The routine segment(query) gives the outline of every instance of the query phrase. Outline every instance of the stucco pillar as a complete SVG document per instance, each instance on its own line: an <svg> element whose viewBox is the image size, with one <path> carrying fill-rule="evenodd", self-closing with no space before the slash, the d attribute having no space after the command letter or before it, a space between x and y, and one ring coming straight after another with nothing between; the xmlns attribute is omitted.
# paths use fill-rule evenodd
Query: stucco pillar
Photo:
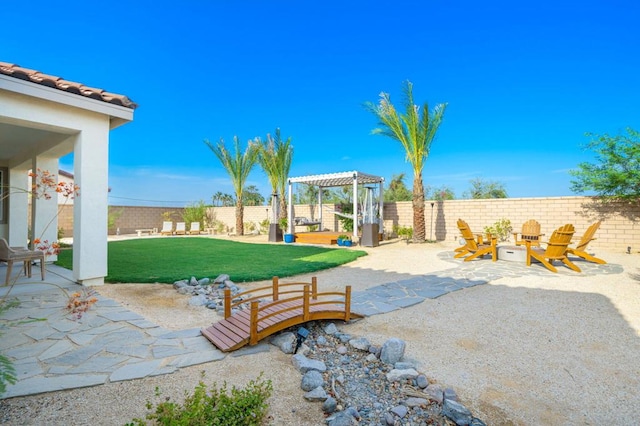
<svg viewBox="0 0 640 426"><path fill-rule="evenodd" d="M31 219L31 235L33 239L39 239L43 245L46 240L50 244L57 240L57 219L58 207L57 202L58 198L54 188L48 188L46 192L50 198L48 199L41 195L32 197L31 209L32 214ZM57 158L45 157L35 157L32 163L32 172L37 173L37 170L46 171L57 177L59 163ZM57 261L57 256L51 255L45 260L50 261ZM31 248L36 249L38 245L34 245L32 240ZM38 179L37 177L32 179Z"/></svg>
<svg viewBox="0 0 640 426"><path fill-rule="evenodd" d="M8 242L10 246L26 247L28 239L28 216L29 194L30 190L29 186L28 171L28 167L16 168L9 168L8 175L9 194L8 201L9 205L8 220Z"/></svg>
<svg viewBox="0 0 640 426"><path fill-rule="evenodd" d="M75 182L79 187L79 196L74 199L73 260L73 276L76 281L87 286L104 284L104 278L107 274L107 226L108 204L108 156L109 128L108 117L103 120L97 120L93 122L78 134L74 143L74 174Z"/></svg>

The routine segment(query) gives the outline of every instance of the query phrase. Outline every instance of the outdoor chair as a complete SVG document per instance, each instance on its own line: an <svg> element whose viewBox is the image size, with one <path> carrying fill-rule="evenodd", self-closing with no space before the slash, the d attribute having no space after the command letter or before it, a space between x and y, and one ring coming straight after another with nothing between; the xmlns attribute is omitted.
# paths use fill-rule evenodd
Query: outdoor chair
<svg viewBox="0 0 640 426"><path fill-rule="evenodd" d="M160 232L162 236L163 235L172 235L173 233L173 222L171 221L164 221L163 224L163 226Z"/></svg>
<svg viewBox="0 0 640 426"><path fill-rule="evenodd" d="M175 231L175 235L185 235L186 233L186 226L185 222L177 222L176 225Z"/></svg>
<svg viewBox="0 0 640 426"><path fill-rule="evenodd" d="M199 235L200 233L200 223L198 222L191 222L190 227L189 234L192 235Z"/></svg>
<svg viewBox="0 0 640 426"><path fill-rule="evenodd" d="M520 233L520 241L518 238L518 233L516 232L513 233L514 239L516 246L521 245L526 245L526 241L530 241L532 246L540 246L540 242L541 238L544 234L540 234L540 223L533 219L530 219L522 225L522 229Z"/></svg>
<svg viewBox="0 0 640 426"><path fill-rule="evenodd" d="M570 224L566 224L553 232L545 250L539 248L533 247L531 241L526 241L527 255L527 259L526 263L529 267L533 258L543 264L546 268L553 272L557 272L557 270L553 265L553 260L560 260L569 268L577 272L582 272L579 268L568 259L567 254L568 246L575 231L574 226Z"/></svg>
<svg viewBox="0 0 640 426"><path fill-rule="evenodd" d="M586 249L591 240L595 240L594 236L600 225L602 221L599 221L592 224L587 230L582 237L574 249L570 247L567 250L568 253L578 256L588 261L600 264L606 264L607 262L601 259L595 257L587 253Z"/></svg>
<svg viewBox="0 0 640 426"><path fill-rule="evenodd" d="M5 285L9 284L13 265L15 261L23 262L23 267L26 275L30 278L31 276L31 262L35 260L40 260L41 274L42 281L45 279L45 256L43 251L37 250L32 251L25 248L14 248L10 247L7 241L3 237L0 241L0 261L3 261L7 263L7 272L5 281Z"/></svg>
<svg viewBox="0 0 640 426"><path fill-rule="evenodd" d="M485 243L481 234L474 235L471 231L467 223L460 218L457 222L458 227L465 241L465 245L456 249L454 258L459 258L464 257L464 262L469 261L487 254L491 254L494 263L497 259L497 237L488 234L489 243Z"/></svg>

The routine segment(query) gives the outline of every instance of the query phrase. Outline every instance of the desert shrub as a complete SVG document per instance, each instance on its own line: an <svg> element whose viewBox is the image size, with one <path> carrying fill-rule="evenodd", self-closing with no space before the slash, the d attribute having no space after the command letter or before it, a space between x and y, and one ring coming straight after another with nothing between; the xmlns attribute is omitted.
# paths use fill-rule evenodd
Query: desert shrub
<svg viewBox="0 0 640 426"><path fill-rule="evenodd" d="M6 390L8 384L15 384L17 381L16 373L15 369L11 360L4 355L0 353L0 396L4 394ZM4 312L13 307L17 306L19 303L14 300L8 300L4 298L0 300L0 314L4 313Z"/></svg>
<svg viewBox="0 0 640 426"><path fill-rule="evenodd" d="M199 222L201 229L205 227L205 221L207 218L207 212L208 208L203 200L198 201L185 207L182 214L182 218L185 223L187 227L190 227L192 222Z"/></svg>
<svg viewBox="0 0 640 426"><path fill-rule="evenodd" d="M499 241L506 241L510 236L512 231L512 227L510 221L510 220L503 218L495 222L492 226L488 226L483 229L486 234L491 234L492 236L496 236Z"/></svg>
<svg viewBox="0 0 640 426"><path fill-rule="evenodd" d="M270 224L270 220L268 219L264 219L259 223L260 229L260 233L263 234L267 234L269 231Z"/></svg>
<svg viewBox="0 0 640 426"><path fill-rule="evenodd" d="M225 382L219 390L215 384L208 390L202 380L198 384L192 394L186 394L183 405L169 400L157 404L154 412L147 414L146 419L152 421L152 425L169 425L173 426L190 425L259 426L263 422L268 410L268 405L266 401L271 395L273 388L270 380L263 380L262 372L256 380L250 381L245 388L238 389L234 385L229 392ZM126 426L135 426L148 425L145 420L136 418ZM151 402L147 402L147 409L152 410L153 406ZM159 388L156 388L156 397L160 396Z"/></svg>

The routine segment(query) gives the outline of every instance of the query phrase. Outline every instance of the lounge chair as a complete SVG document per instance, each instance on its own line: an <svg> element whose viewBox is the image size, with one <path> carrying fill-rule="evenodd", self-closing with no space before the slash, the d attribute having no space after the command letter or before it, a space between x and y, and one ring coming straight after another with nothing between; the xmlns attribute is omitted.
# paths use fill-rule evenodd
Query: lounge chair
<svg viewBox="0 0 640 426"><path fill-rule="evenodd" d="M186 233L186 226L185 222L177 222L176 225L175 231L175 235L185 235Z"/></svg>
<svg viewBox="0 0 640 426"><path fill-rule="evenodd" d="M520 241L518 238L518 233L516 232L513 233L514 239L516 246L521 245L525 245L526 241L530 241L532 246L540 246L540 242L541 238L544 234L540 234L540 223L533 219L530 219L522 225L522 230L520 233Z"/></svg>
<svg viewBox="0 0 640 426"><path fill-rule="evenodd" d="M3 261L7 263L7 272L5 281L5 285L9 284L14 261L19 261L23 262L24 271L29 278L31 277L31 262L34 260L40 260L41 274L42 281L45 279L45 255L43 251L37 250L29 250L25 248L15 248L10 247L7 241L3 237L0 241L0 261Z"/></svg>
<svg viewBox="0 0 640 426"><path fill-rule="evenodd" d="M526 265L531 266L531 260L535 259L542 263L546 268L553 272L557 272L557 270L553 265L553 260L560 260L569 268L577 272L582 272L579 268L568 259L567 254L567 248L575 231L574 226L570 224L566 224L553 232L545 250L539 248L533 247L531 241L526 241L527 255Z"/></svg>
<svg viewBox="0 0 640 426"><path fill-rule="evenodd" d="M163 226L160 232L162 236L163 235L173 235L173 222L171 221L164 221L163 224Z"/></svg>
<svg viewBox="0 0 640 426"><path fill-rule="evenodd" d="M574 255L581 257L588 261L600 264L606 264L607 262L601 259L595 257L587 253L586 249L590 241L595 240L594 236L600 225L602 221L599 221L592 224L587 230L584 234L581 239L578 243L575 248L568 247L567 252Z"/></svg>
<svg viewBox="0 0 640 426"><path fill-rule="evenodd" d="M191 222L190 227L189 234L192 235L199 235L200 233L200 223L198 222Z"/></svg>
<svg viewBox="0 0 640 426"><path fill-rule="evenodd" d="M470 261L474 259L487 254L491 254L494 262L497 260L497 237L489 235L487 236L491 243L485 243L481 234L474 235L465 221L458 219L457 224L462 236L465 240L465 245L454 250L458 253L453 257L458 258L464 257L464 261Z"/></svg>

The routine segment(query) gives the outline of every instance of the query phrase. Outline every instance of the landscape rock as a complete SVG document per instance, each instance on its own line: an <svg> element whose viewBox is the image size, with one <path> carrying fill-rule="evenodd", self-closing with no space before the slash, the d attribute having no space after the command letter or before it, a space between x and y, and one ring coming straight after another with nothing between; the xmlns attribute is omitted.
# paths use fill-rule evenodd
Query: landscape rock
<svg viewBox="0 0 640 426"><path fill-rule="evenodd" d="M358 424L357 420L350 414L345 411L343 411L336 414L330 419L329 418L327 422L328 426L354 426Z"/></svg>
<svg viewBox="0 0 640 426"><path fill-rule="evenodd" d="M297 340L296 335L291 332L285 332L274 336L270 339L270 343L275 346L279 348L283 353L289 354L293 354L296 346Z"/></svg>
<svg viewBox="0 0 640 426"><path fill-rule="evenodd" d="M420 389L425 389L429 384L429 382L427 378L424 374L420 374L417 378L416 380L417 384Z"/></svg>
<svg viewBox="0 0 640 426"><path fill-rule="evenodd" d="M229 275L225 274L220 274L219 276L214 279L214 284L220 284L230 279Z"/></svg>
<svg viewBox="0 0 640 426"><path fill-rule="evenodd" d="M337 402L335 398L331 397L328 397L324 402L322 406L322 409L324 413L330 414L336 411L337 406Z"/></svg>
<svg viewBox="0 0 640 426"><path fill-rule="evenodd" d="M444 400L444 393L440 385L436 384L429 384L424 390L424 392L428 395L430 399L438 403L438 404L442 404Z"/></svg>
<svg viewBox="0 0 640 426"><path fill-rule="evenodd" d="M454 422L455 422L457 426L467 426L471 424L472 420L472 416L470 411L466 407L459 403L453 400L445 399L444 402L442 412L443 414Z"/></svg>
<svg viewBox="0 0 640 426"><path fill-rule="evenodd" d="M325 325L323 330L325 334L332 335L333 335L339 331L334 323L329 323Z"/></svg>
<svg viewBox="0 0 640 426"><path fill-rule="evenodd" d="M397 382L408 379L414 379L420 374L414 369L410 369L400 370L394 369L388 372L386 376L388 381L393 382Z"/></svg>
<svg viewBox="0 0 640 426"><path fill-rule="evenodd" d="M192 276L190 279L188 284L191 286L197 286L198 284L198 282L196 278Z"/></svg>
<svg viewBox="0 0 640 426"><path fill-rule="evenodd" d="M370 344L369 340L363 337L359 337L361 338L356 338L349 340L349 343L353 348L364 351L368 351Z"/></svg>
<svg viewBox="0 0 640 426"><path fill-rule="evenodd" d="M309 370L303 375L301 384L301 388L305 391L310 391L318 387L322 387L324 382L322 374L316 370Z"/></svg>
<svg viewBox="0 0 640 426"><path fill-rule="evenodd" d="M380 358L381 361L387 364L394 364L402 359L404 355L406 344L403 340L396 338L391 338L386 341L383 345L381 349Z"/></svg>
<svg viewBox="0 0 640 426"><path fill-rule="evenodd" d="M326 366L323 361L315 360L307 358L304 354L297 354L292 357L292 361L295 368L302 373L305 373L310 370L316 370L322 372L326 371Z"/></svg>
<svg viewBox="0 0 640 426"><path fill-rule="evenodd" d="M408 411L408 409L406 406L402 405L398 405L398 406L393 407L390 411L397 416L401 418L403 418L407 415Z"/></svg>
<svg viewBox="0 0 640 426"><path fill-rule="evenodd" d="M320 386L304 394L304 398L310 401L325 401L328 397L328 396L324 389Z"/></svg>
<svg viewBox="0 0 640 426"><path fill-rule="evenodd" d="M424 398L414 397L408 397L404 402L404 404L408 407L416 407L425 406L428 404L428 400Z"/></svg>
<svg viewBox="0 0 640 426"><path fill-rule="evenodd" d="M206 296L204 295L198 295L190 298L188 302L188 305L193 306L203 306L207 304L208 300Z"/></svg>

